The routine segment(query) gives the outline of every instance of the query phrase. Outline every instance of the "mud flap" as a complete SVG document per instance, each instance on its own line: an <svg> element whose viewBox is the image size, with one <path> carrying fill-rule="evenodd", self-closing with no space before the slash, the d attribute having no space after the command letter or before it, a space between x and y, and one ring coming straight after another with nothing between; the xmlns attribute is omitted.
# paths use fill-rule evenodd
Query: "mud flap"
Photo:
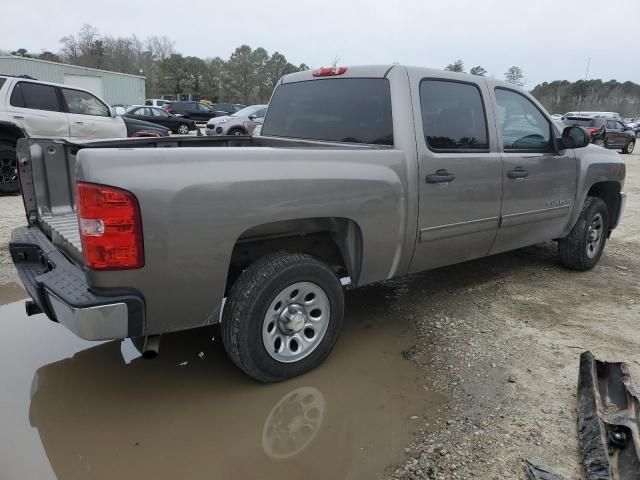
<svg viewBox="0 0 640 480"><path fill-rule="evenodd" d="M588 480L623 480L640 479L640 402L638 395L632 387L627 365L623 363L613 363L596 360L591 352L587 351L580 356L578 387L578 432L583 462Z"/></svg>

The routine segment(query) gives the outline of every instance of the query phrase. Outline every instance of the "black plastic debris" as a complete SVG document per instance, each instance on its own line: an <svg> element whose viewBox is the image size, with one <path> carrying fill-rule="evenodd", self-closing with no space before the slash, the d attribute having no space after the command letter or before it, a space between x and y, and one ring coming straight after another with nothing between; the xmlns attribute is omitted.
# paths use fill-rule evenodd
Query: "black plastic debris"
<svg viewBox="0 0 640 480"><path fill-rule="evenodd" d="M604 362L595 359L591 351L581 354L580 361L578 388L578 431L583 463L588 480L640 480L640 401L637 394L631 385L631 381L627 365L623 363Z"/></svg>
<svg viewBox="0 0 640 480"><path fill-rule="evenodd" d="M563 480L563 477L554 474L549 471L547 467L541 465L537 465L529 460L525 460L525 471L528 480Z"/></svg>

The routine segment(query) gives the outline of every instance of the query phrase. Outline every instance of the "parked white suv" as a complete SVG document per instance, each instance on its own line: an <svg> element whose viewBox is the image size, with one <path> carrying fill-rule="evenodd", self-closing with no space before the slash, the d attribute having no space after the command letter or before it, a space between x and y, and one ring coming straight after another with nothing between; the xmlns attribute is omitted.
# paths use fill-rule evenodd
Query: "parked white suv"
<svg viewBox="0 0 640 480"><path fill-rule="evenodd" d="M65 85L39 81L20 77L0 76L0 193L11 193L18 190L15 147L18 139L26 137L57 138L72 140L80 140L127 137L127 130L123 119L116 115L107 103L88 91Z"/></svg>

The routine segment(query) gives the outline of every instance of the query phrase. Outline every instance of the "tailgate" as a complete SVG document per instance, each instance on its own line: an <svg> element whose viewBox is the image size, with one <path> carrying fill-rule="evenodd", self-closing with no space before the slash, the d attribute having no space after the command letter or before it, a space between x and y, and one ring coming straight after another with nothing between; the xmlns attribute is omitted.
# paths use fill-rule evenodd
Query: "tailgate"
<svg viewBox="0 0 640 480"><path fill-rule="evenodd" d="M75 209L74 188L76 173L75 163L78 147L62 141L50 140L20 139L17 150L20 180L24 205L29 225L39 227L56 247L77 263L82 263L82 252Z"/></svg>

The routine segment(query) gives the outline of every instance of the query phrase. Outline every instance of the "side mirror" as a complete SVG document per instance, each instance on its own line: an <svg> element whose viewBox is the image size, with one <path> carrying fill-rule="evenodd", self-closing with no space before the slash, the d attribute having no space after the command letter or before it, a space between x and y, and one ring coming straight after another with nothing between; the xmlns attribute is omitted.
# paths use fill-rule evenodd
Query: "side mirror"
<svg viewBox="0 0 640 480"><path fill-rule="evenodd" d="M252 114L248 116L249 120L253 121L254 120L258 117L257 116L253 114Z"/></svg>
<svg viewBox="0 0 640 480"><path fill-rule="evenodd" d="M562 135L562 142L565 148L582 148L588 146L591 142L591 136L589 132L585 128L577 126L568 126L563 130Z"/></svg>

